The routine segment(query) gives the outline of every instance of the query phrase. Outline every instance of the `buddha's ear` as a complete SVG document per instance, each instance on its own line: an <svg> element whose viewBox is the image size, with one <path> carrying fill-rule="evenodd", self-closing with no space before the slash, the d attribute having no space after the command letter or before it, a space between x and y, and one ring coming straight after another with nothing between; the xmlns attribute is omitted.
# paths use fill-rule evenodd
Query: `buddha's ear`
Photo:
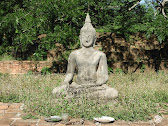
<svg viewBox="0 0 168 126"><path fill-rule="evenodd" d="M79 35L80 45L82 47L83 47L82 44L82 39L81 35Z"/></svg>
<svg viewBox="0 0 168 126"><path fill-rule="evenodd" d="M97 39L96 35L94 39L95 39L95 43Z"/></svg>
<svg viewBox="0 0 168 126"><path fill-rule="evenodd" d="M81 35L79 35L79 39L81 42Z"/></svg>
<svg viewBox="0 0 168 126"><path fill-rule="evenodd" d="M94 47L97 39L96 35L94 38L93 48Z"/></svg>

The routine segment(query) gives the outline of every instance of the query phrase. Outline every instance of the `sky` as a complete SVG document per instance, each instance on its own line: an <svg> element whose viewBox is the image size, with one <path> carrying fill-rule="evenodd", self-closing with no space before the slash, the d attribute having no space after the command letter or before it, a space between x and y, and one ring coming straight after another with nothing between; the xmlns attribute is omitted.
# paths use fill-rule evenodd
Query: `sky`
<svg viewBox="0 0 168 126"><path fill-rule="evenodd" d="M145 3L145 0L141 0L140 4L141 2L141 4ZM150 1L152 0L147 0Z"/></svg>
<svg viewBox="0 0 168 126"><path fill-rule="evenodd" d="M140 4L141 2L141 4L146 2L143 0L141 0Z"/></svg>

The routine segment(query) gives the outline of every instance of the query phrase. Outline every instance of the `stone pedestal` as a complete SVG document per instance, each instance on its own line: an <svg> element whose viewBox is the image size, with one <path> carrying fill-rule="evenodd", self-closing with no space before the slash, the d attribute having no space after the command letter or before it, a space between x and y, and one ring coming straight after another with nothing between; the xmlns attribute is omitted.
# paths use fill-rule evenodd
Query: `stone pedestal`
<svg viewBox="0 0 168 126"><path fill-rule="evenodd" d="M101 86L93 84L91 84L79 85L74 82L69 86L70 87L63 85L54 89L52 93L53 93L53 95L57 97L61 97L62 94L63 96L64 94L65 98L69 99L76 98L80 98L84 97L90 99L96 100L96 99L108 101L117 99L118 95L118 91L115 89L110 87L105 84L101 85Z"/></svg>

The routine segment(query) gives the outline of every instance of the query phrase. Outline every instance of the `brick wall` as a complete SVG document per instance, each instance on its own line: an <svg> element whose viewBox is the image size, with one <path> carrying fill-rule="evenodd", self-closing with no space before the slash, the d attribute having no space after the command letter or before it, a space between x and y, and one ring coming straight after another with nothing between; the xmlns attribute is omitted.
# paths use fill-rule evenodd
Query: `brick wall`
<svg viewBox="0 0 168 126"><path fill-rule="evenodd" d="M43 67L50 67L52 66L52 62L42 61L0 61L0 72L2 73L17 74L22 74L26 73L31 70L32 71L41 71Z"/></svg>

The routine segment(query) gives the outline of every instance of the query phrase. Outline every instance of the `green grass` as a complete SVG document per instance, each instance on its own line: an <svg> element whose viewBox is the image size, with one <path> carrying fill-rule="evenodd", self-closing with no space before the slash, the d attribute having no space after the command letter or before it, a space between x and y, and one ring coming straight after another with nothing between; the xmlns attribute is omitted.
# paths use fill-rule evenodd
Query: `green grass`
<svg viewBox="0 0 168 126"><path fill-rule="evenodd" d="M39 119L37 116L33 115L30 113L28 114L27 114L22 117L24 120L29 119Z"/></svg>
<svg viewBox="0 0 168 126"><path fill-rule="evenodd" d="M67 100L62 97L62 98L56 100L52 95L52 91L55 87L60 85L63 81L65 76L61 74L34 75L33 74L21 75L11 76L13 75L0 75L0 102L23 102L26 106L24 111L28 114L24 118L31 118L35 114L47 117L47 116L60 115L63 113L68 113L72 118L76 118L80 117L91 120L95 117L103 116L111 116L118 120L128 120L132 121L141 120L146 120L150 119L150 115L158 113L157 108L159 107L158 103L163 106L164 103L168 103L168 75L161 72L157 74L155 73L147 74L143 73L127 74L119 73L111 74L109 78L108 85L115 88L119 91L119 96L117 104L108 104L95 101L87 100L85 97L79 100L73 99L70 101Z"/></svg>
<svg viewBox="0 0 168 126"><path fill-rule="evenodd" d="M8 61L15 60L15 58L10 55L6 54L2 54L4 55L0 55L0 61Z"/></svg>

